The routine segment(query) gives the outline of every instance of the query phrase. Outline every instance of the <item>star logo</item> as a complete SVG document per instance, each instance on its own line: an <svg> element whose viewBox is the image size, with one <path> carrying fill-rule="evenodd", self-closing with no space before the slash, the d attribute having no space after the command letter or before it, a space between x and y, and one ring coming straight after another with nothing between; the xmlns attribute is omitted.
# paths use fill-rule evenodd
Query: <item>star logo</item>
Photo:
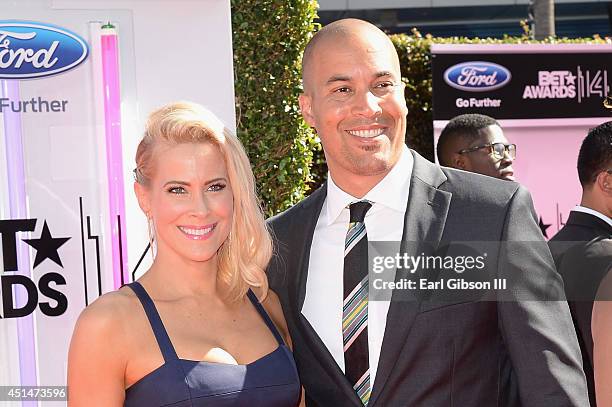
<svg viewBox="0 0 612 407"><path fill-rule="evenodd" d="M64 268L57 250L71 238L53 238L50 233L46 220L45 220L40 238L36 239L21 239L36 250L35 262L33 267L35 268L47 258L51 260L61 267Z"/></svg>
<svg viewBox="0 0 612 407"><path fill-rule="evenodd" d="M566 77L566 85L575 84L575 82L576 76L574 75L569 71L568 70L568 75Z"/></svg>
<svg viewBox="0 0 612 407"><path fill-rule="evenodd" d="M539 226L541 230L544 237L548 238L547 231L547 229L552 225L550 224L545 224L543 221L542 217L540 215L539 222Z"/></svg>

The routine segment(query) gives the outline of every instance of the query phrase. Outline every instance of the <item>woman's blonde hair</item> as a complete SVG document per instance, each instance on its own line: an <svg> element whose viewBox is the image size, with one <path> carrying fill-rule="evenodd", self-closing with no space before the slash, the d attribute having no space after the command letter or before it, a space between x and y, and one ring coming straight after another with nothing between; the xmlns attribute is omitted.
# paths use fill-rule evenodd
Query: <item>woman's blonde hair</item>
<svg viewBox="0 0 612 407"><path fill-rule="evenodd" d="M265 298L268 288L265 269L272 255L272 243L256 193L254 178L247 155L239 139L227 129L215 115L200 105L189 102L177 102L162 107L150 114L147 122L144 136L138 146L136 154L136 182L148 188L154 170L153 155L155 145L162 143L169 145L187 143L210 143L218 147L224 158L233 195L233 215L231 228L228 237L218 250L218 277L229 286L228 297L234 301L244 297L250 286L260 287L262 292L261 299Z"/></svg>

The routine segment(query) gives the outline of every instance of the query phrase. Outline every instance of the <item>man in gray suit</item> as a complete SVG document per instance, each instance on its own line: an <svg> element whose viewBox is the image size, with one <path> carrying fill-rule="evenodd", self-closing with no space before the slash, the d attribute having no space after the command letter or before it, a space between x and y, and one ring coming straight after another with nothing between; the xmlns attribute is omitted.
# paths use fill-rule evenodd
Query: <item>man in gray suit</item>
<svg viewBox="0 0 612 407"><path fill-rule="evenodd" d="M521 301L542 298L545 292L562 293L562 284L538 227L529 194L521 185L475 174L437 167L404 145L407 110L397 54L386 34L365 21L350 19L335 22L320 30L306 48L303 60L304 93L299 100L305 121L315 128L322 142L329 170L328 182L306 199L268 222L276 239L276 253L267 269L271 287L279 295L293 342L295 356L305 393L307 406L451 406L472 407L507 406L589 406L577 341L566 302ZM494 248L492 272L504 276L521 269L523 273L502 301L474 301L464 297L439 298L437 291L409 298L404 290L394 289L391 301L368 301L368 275L351 291L346 279L355 277L365 241L396 241L411 255L429 254L451 242L489 242ZM396 281L411 276L406 269L397 268ZM509 249L503 244L528 240Z"/></svg>

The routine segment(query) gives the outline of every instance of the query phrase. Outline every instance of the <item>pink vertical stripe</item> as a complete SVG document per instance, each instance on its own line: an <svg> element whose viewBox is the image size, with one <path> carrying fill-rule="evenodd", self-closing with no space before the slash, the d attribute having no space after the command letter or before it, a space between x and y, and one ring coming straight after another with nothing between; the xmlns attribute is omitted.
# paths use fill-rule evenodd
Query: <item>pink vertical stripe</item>
<svg viewBox="0 0 612 407"><path fill-rule="evenodd" d="M127 248L125 234L125 210L121 134L121 115L118 49L118 39L114 29L103 27L101 37L102 66L105 125L108 182L111 231L114 288L119 288L123 282L127 282Z"/></svg>

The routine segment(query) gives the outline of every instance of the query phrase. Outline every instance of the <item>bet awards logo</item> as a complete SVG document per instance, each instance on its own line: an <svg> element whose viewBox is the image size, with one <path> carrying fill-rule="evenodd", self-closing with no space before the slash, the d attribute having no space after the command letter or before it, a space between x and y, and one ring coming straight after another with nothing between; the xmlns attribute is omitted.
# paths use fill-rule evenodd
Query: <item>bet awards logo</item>
<svg viewBox="0 0 612 407"><path fill-rule="evenodd" d="M538 85L526 85L523 94L523 99L561 99L568 98L572 99L576 97L576 75L573 75L571 71L562 71L538 71Z"/></svg>
<svg viewBox="0 0 612 407"><path fill-rule="evenodd" d="M19 219L15 220L0 220L0 234L2 242L2 255L4 274L0 275L0 295L2 299L2 305L0 309L0 318L16 318L29 315L39 306L42 313L48 316L58 316L63 314L67 309L68 304L66 295L56 289L56 286L66 285L66 280L62 275L56 272L49 272L41 276L36 284L30 277L19 274L5 274L18 271L18 258L17 253L21 245L28 245L36 251L33 267L35 269L42 264L46 264L50 261L63 268L58 249L68 241L70 237L53 237L45 220L40 238L21 239L17 237L18 232L31 232L35 230L37 219ZM27 292L25 304L15 304L13 293L20 286Z"/></svg>
<svg viewBox="0 0 612 407"><path fill-rule="evenodd" d="M526 85L523 92L522 99L577 99L577 103L582 103L586 98L595 97L599 99L607 97L610 93L610 89L607 69L584 69L578 65L575 72L568 70L542 71L538 71L537 85Z"/></svg>

